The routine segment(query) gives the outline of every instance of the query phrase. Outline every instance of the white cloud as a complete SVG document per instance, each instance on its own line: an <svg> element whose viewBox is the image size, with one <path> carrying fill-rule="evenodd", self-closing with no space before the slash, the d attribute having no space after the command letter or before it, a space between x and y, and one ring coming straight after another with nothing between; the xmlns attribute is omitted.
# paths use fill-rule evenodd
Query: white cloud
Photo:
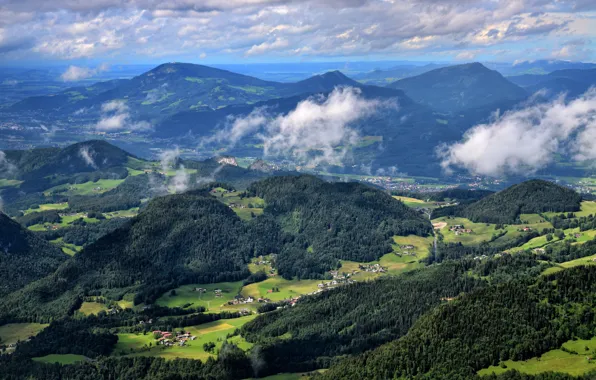
<svg viewBox="0 0 596 380"><path fill-rule="evenodd" d="M129 112L129 108L123 100L113 100L103 104L101 110L101 117L96 126L96 130L111 132L122 130L141 131L147 131L153 128L151 124L145 121L140 121L134 122L131 120L131 116Z"/></svg>
<svg viewBox="0 0 596 380"><path fill-rule="evenodd" d="M349 150L358 140L358 134L355 129L351 128L350 124L374 113L381 107L389 106L389 104L363 98L358 88L336 88L328 97L316 96L300 102L295 109L284 115L273 116L268 114L266 109L256 109L245 117L233 119L228 127L208 140L226 141L233 145L243 138L251 135L263 141L264 156L293 156L314 165L321 163L340 164Z"/></svg>
<svg viewBox="0 0 596 380"><path fill-rule="evenodd" d="M474 174L497 176L505 174L530 174L552 163L557 153L566 154L577 160L596 159L596 90L592 89L579 98L568 102L562 96L552 102L530 105L523 109L508 112L491 123L479 125L470 129L465 135L463 141L440 148L439 154L442 159L442 167L448 171L453 167L461 167Z"/></svg>
<svg viewBox="0 0 596 380"><path fill-rule="evenodd" d="M87 165L92 167L97 170L97 166L94 160L95 153L93 149L88 147L89 146L82 146L79 150L79 154L87 164Z"/></svg>
<svg viewBox="0 0 596 380"><path fill-rule="evenodd" d="M173 148L175 149L169 149L164 151L159 154L160 164L164 172L171 168L175 168L177 163L180 156L180 151L178 147Z"/></svg>
<svg viewBox="0 0 596 380"><path fill-rule="evenodd" d="M185 192L188 188L189 183L190 179L190 174L186 171L184 166L180 164L180 167L170 181L170 185L173 189L175 193L180 193Z"/></svg>
<svg viewBox="0 0 596 380"><path fill-rule="evenodd" d="M109 70L109 66L105 63L94 68L81 67L72 65L68 67L68 68L61 76L62 81L78 81L92 77L99 73L104 72Z"/></svg>
<svg viewBox="0 0 596 380"><path fill-rule="evenodd" d="M14 175L17 171L17 166L12 163L6 158L6 154L2 151L0 151L0 174L4 177L6 177Z"/></svg>
<svg viewBox="0 0 596 380"><path fill-rule="evenodd" d="M285 39L281 38L277 38L271 42L267 42L267 41L257 45L253 45L250 49L247 50L245 54L246 56L259 55L272 51L279 50L285 48L289 46L289 41Z"/></svg>

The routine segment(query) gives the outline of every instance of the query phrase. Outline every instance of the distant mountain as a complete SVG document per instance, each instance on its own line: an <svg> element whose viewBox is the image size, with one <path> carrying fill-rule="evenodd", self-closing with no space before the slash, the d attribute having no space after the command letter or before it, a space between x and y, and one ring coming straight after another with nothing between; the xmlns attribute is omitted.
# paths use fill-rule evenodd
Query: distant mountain
<svg viewBox="0 0 596 380"><path fill-rule="evenodd" d="M489 69L479 63L472 63L436 69L414 77L406 78L390 84L388 87L402 90L414 100L442 112L456 112L466 109L475 108L501 102L505 100L516 101L524 99L527 95L523 89L510 82L497 72Z"/></svg>
<svg viewBox="0 0 596 380"><path fill-rule="evenodd" d="M581 195L570 189L544 180L530 180L512 186L506 189L483 198L477 202L467 205L438 210L437 214L447 214L452 210L454 215L466 217L474 222L503 224L522 223L520 219L521 214L532 214L546 212L572 212L580 210Z"/></svg>
<svg viewBox="0 0 596 380"><path fill-rule="evenodd" d="M591 87L596 85L596 69L567 69L565 70L558 70L546 75L528 75L513 76L506 78L525 89L530 93L534 93L541 90L546 90L548 96L557 96L562 93L567 93L570 98L576 97L584 93Z"/></svg>
<svg viewBox="0 0 596 380"><path fill-rule="evenodd" d="M536 60L534 61L529 61L517 62L512 64L508 63L501 63L489 62L483 63L488 67L498 71L507 76L528 74L535 75L545 75L559 70L574 69L582 70L589 69L596 69L596 63L589 63L558 60Z"/></svg>
<svg viewBox="0 0 596 380"><path fill-rule="evenodd" d="M416 65L402 65L383 70L379 69L366 73L354 75L353 78L358 81L365 84L383 86L403 78L419 75L432 70L448 66L444 64L427 64L422 66Z"/></svg>
<svg viewBox="0 0 596 380"><path fill-rule="evenodd" d="M83 116L98 115L103 104L112 100L124 101L134 119L150 121L154 123L178 112L193 110L214 110L228 105L251 104L265 100L308 93L327 92L337 86L350 85L355 86L359 84L337 71L320 75L295 83L283 83L268 81L207 66L185 63L166 63L129 80L121 80L99 83L93 86L71 88L57 94L27 98L13 105L9 110L16 111L35 111L52 112L63 115L80 110L86 110Z"/></svg>
<svg viewBox="0 0 596 380"><path fill-rule="evenodd" d="M67 260L68 256L55 246L37 237L31 232L27 230L0 211L0 296L3 296L32 282L53 273L61 263Z"/></svg>

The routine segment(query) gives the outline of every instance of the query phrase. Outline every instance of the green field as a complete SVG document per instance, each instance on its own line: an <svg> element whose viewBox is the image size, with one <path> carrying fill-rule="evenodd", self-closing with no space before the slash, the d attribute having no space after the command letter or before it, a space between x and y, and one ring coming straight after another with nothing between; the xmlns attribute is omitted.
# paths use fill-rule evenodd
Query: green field
<svg viewBox="0 0 596 380"><path fill-rule="evenodd" d="M418 199L409 197L401 196L393 196L393 198L399 200L405 204L406 205L413 208L436 208L439 207L435 205L435 202L428 202Z"/></svg>
<svg viewBox="0 0 596 380"><path fill-rule="evenodd" d="M57 203L43 204L39 205L39 208L33 209L29 209L24 211L24 214L28 214L34 212L46 211L51 210L63 210L68 208L69 207L67 202L63 202L65 203Z"/></svg>
<svg viewBox="0 0 596 380"><path fill-rule="evenodd" d="M278 276L269 278L263 282L255 283L245 286L240 293L245 297L252 296L250 297L257 298L261 297L270 299L273 301L279 301L311 293L318 290L318 284L322 282L319 280L296 280L298 279L288 280L284 279L281 277ZM279 292L269 292L274 288L279 288Z"/></svg>
<svg viewBox="0 0 596 380"><path fill-rule="evenodd" d="M48 195L57 192L61 192L68 195L85 195L100 194L113 189L119 185L125 180L122 179L101 179L95 182L89 181L84 183L78 184L67 184L53 187L45 191L44 194Z"/></svg>
<svg viewBox="0 0 596 380"><path fill-rule="evenodd" d="M596 369L596 361L586 359L592 356L592 351L596 350L596 338L589 340L583 340L569 341L563 344L563 347L572 352L577 352L577 354L566 352L560 349L552 350L544 354L539 358L534 358L524 361L516 361L508 360L504 362L505 368L501 366L493 366L481 370L477 373L482 376L493 373L498 374L514 369L520 372L533 375L549 371L566 373L572 375L577 376Z"/></svg>
<svg viewBox="0 0 596 380"><path fill-rule="evenodd" d="M46 356L33 358L32 360L45 363L58 363L63 365L72 364L83 361L90 360L88 358L82 355L68 354L51 354Z"/></svg>
<svg viewBox="0 0 596 380"><path fill-rule="evenodd" d="M432 220L433 224L443 222L447 225L439 230L444 237L444 241L448 243L461 243L465 245L476 245L491 239L493 235L499 234L503 230L495 230L495 224L485 223L475 223L466 218L456 217L442 217ZM495 242L502 243L516 238L523 234L519 230L524 227L528 227L540 231L545 228L553 228L549 222L545 221L536 214L522 214L520 217L522 221L528 221L528 223L517 225L505 225L504 228L507 232L504 236L498 238ZM455 225L462 225L467 229L471 229L473 233L465 233L458 235L454 232L449 230L450 227Z"/></svg>
<svg viewBox="0 0 596 380"><path fill-rule="evenodd" d="M191 304L191 307L198 307L202 306L211 311L235 309L225 304L229 301L233 300L235 296L239 294L242 288L242 281L236 282L226 282L211 284L196 284L184 285L175 289L177 296L170 296L170 291L164 293L156 302L156 305L168 307L181 307L187 304ZM222 289L222 297L216 297L214 289ZM206 293L199 293L195 288L203 288L207 290Z"/></svg>
<svg viewBox="0 0 596 380"><path fill-rule="evenodd" d="M591 215L596 215L596 202L594 201L585 201L581 202L581 211L577 212L573 213L578 217L586 216ZM550 217L562 214L559 212L552 212L548 213L544 213L545 216Z"/></svg>
<svg viewBox="0 0 596 380"><path fill-rule="evenodd" d="M106 311L109 309L108 308L105 304L96 302L83 302L81 306L78 311L82 313L86 316L94 314L96 315L101 311Z"/></svg>
<svg viewBox="0 0 596 380"><path fill-rule="evenodd" d="M48 324L30 323L12 323L0 326L0 342L7 345L15 343L25 340L30 337L38 334L43 329L48 326Z"/></svg>
<svg viewBox="0 0 596 380"><path fill-rule="evenodd" d="M113 351L113 355L144 356L151 356L162 357L166 359L186 358L200 360L206 360L210 357L214 357L216 355L204 351L203 346L204 343L212 342L216 344L216 348L215 353L220 348L227 335L235 331L235 330L256 317L256 315L251 315L243 317L232 319L221 320L200 325L181 328L198 338L193 341L189 341L186 346L181 347L177 345L170 347L156 346L156 341L151 333L143 334L122 333L118 334L118 341ZM236 336L227 340L236 344L243 350L248 350L252 345L240 337Z"/></svg>
<svg viewBox="0 0 596 380"><path fill-rule="evenodd" d="M0 188L11 187L15 187L21 184L24 181L16 180L4 179L0 179Z"/></svg>
<svg viewBox="0 0 596 380"><path fill-rule="evenodd" d="M591 255L593 256L589 256L569 261L561 263L556 264L556 266L547 269L542 273L545 275L555 273L561 270L570 268L583 265L596 265L596 255Z"/></svg>
<svg viewBox="0 0 596 380"><path fill-rule="evenodd" d="M265 206L265 203L263 199L258 197L249 197L241 198L240 196L241 192L237 191L228 192L226 189L220 188L214 188L211 193L219 200L225 204L232 207L232 209L241 219L246 220L252 219L252 213L256 216L261 215Z"/></svg>

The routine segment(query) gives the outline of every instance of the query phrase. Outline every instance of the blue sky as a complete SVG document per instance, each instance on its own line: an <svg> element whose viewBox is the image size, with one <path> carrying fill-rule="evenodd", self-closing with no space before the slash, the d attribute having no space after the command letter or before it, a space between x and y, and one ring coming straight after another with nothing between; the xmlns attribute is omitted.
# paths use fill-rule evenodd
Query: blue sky
<svg viewBox="0 0 596 380"><path fill-rule="evenodd" d="M0 0L0 59L6 63L39 62L83 65L149 63L172 61L187 61L205 63L284 62L345 60L411 60L464 62L473 60L510 62L539 59L552 59L596 61L596 0L423 0L419 1L379 0L139 0L120 1L112 0Z"/></svg>

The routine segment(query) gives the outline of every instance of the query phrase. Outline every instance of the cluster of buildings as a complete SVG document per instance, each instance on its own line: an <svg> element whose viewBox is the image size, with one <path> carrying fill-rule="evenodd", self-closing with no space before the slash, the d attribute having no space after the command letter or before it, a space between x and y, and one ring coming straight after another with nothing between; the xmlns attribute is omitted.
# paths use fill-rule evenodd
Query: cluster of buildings
<svg viewBox="0 0 596 380"><path fill-rule="evenodd" d="M375 264L359 264L359 269L366 272L379 273L386 273L388 269L384 267L377 263Z"/></svg>
<svg viewBox="0 0 596 380"><path fill-rule="evenodd" d="M178 344L180 346L185 346L187 341L194 341L197 337L187 332L178 332L174 333L165 331L155 330L153 333L157 340L158 344L168 347Z"/></svg>
<svg viewBox="0 0 596 380"><path fill-rule="evenodd" d="M473 232L473 230L471 229L464 228L464 226L462 225L454 225L449 228L449 231L451 231L455 233L455 235L469 234Z"/></svg>

